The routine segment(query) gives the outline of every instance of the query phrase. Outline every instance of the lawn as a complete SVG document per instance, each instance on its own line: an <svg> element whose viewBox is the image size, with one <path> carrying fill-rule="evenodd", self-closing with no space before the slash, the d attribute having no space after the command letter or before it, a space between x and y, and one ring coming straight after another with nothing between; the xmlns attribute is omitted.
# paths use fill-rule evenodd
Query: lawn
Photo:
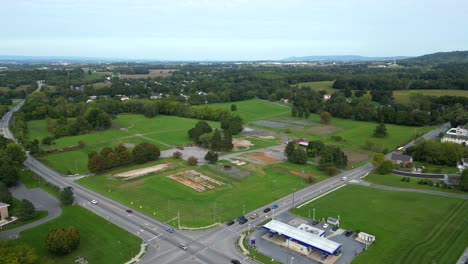
<svg viewBox="0 0 468 264"><path fill-rule="evenodd" d="M468 201L463 199L416 193L387 191L361 186L350 185L335 191L299 209L294 209L293 213L308 217L310 209L315 208L316 218L335 217L340 214L342 228L362 231L376 236L376 242L370 246L368 250L357 257L352 263L433 263L450 264L455 262L468 245L468 231L466 219L468 212Z"/></svg>
<svg viewBox="0 0 468 264"><path fill-rule="evenodd" d="M324 90L329 93L334 93L335 91L336 90L332 88L334 81L318 81L316 82L306 82L298 83L297 86L302 87L300 88L307 86L311 88L313 90L318 92Z"/></svg>
<svg viewBox="0 0 468 264"><path fill-rule="evenodd" d="M267 119L279 115L286 113L290 113L291 111L289 107L281 104L258 99L253 99L251 100L225 103L211 104L207 105L216 108L222 108L230 111L232 103L237 106L237 110L232 113L240 116L243 120L245 124L254 120Z"/></svg>
<svg viewBox="0 0 468 264"><path fill-rule="evenodd" d="M392 186L402 188L407 188L427 190L436 191L456 193L464 194L468 195L468 193L457 190L439 187L426 185L418 184L418 181L423 178L419 178L409 177L411 182L404 182L400 180L404 177L397 175L392 174L388 174L382 175L372 173L365 177L366 181L377 184L388 186ZM439 181L433 180L434 183Z"/></svg>
<svg viewBox="0 0 468 264"><path fill-rule="evenodd" d="M27 136L28 140L32 141L36 138L40 143L44 137L53 136L48 132L47 121L45 120L32 120L34 121L29 121L27 122L28 130Z"/></svg>
<svg viewBox="0 0 468 264"><path fill-rule="evenodd" d="M399 103L409 103L410 101L410 95L413 94L420 94L428 96L457 96L468 97L468 91L466 90L448 90L442 89L444 90L432 89L429 89L425 90L397 90L393 91L393 96L395 100Z"/></svg>
<svg viewBox="0 0 468 264"><path fill-rule="evenodd" d="M208 165L197 167L188 166L186 161L171 158L137 166L142 167L164 163L174 163L176 167L167 171L150 174L146 176L127 181L110 176L120 171L127 171L135 168L126 168L96 176L92 176L81 179L77 181L84 186L125 204L131 208L165 222L175 218L180 210L181 226L199 227L236 218L244 213L264 205L290 193L295 189L301 189L308 185L304 179L289 172L292 171L303 171L317 176L315 181L320 181L326 177L312 165L301 166L287 163L276 164L263 167L255 164L244 165L239 169L252 174L244 178L239 178ZM164 176L191 169L194 169L199 172L226 184L213 189L198 192ZM171 224L176 225L175 220Z"/></svg>
<svg viewBox="0 0 468 264"><path fill-rule="evenodd" d="M30 170L25 170L20 172L20 180L28 189L35 188L40 188L42 189L53 196L57 198L59 198L60 189L57 187L49 183L39 176L32 171Z"/></svg>
<svg viewBox="0 0 468 264"><path fill-rule="evenodd" d="M416 167L425 166L424 173L439 173L456 174L460 172L456 166L436 165L425 162L421 162L418 161L414 162L414 166Z"/></svg>
<svg viewBox="0 0 468 264"><path fill-rule="evenodd" d="M123 263L131 259L132 255L136 255L140 249L141 239L114 225L104 219L85 209L78 206L67 206L63 208L62 215L51 221L22 232L20 238L12 241L19 244L25 243L33 247L38 255L49 257L55 263L73 263L77 257L83 257L90 263ZM45 244L48 232L53 229L66 227L70 225L74 225L79 229L81 238L79 248L68 255L59 257L51 255L46 249Z"/></svg>

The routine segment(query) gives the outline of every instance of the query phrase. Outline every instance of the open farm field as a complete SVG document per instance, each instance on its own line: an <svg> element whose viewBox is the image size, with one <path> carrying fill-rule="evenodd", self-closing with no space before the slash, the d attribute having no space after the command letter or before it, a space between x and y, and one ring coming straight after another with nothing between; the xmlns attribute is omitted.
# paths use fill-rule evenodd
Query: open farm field
<svg viewBox="0 0 468 264"><path fill-rule="evenodd" d="M209 104L208 106L216 108L220 108L225 109L230 111L232 103L237 106L237 111L231 112L240 116L243 120L245 124L254 120L265 119L269 118L286 113L290 113L290 109L288 106L277 103L262 100L258 99L254 99L250 100L225 103Z"/></svg>
<svg viewBox="0 0 468 264"><path fill-rule="evenodd" d="M21 244L25 243L34 248L36 253L41 256L50 258L54 263L74 263L78 257L84 257L90 263L123 263L131 259L133 255L137 254L140 249L141 239L122 229L89 211L79 206L65 206L61 216L49 222L22 232L20 238L12 241L15 243ZM48 232L53 229L66 227L70 225L75 225L80 231L80 244L77 250L65 256L54 256L47 251L45 244Z"/></svg>
<svg viewBox="0 0 468 264"><path fill-rule="evenodd" d="M376 184L395 187L404 188L418 189L435 191L455 193L466 194L468 193L457 190L445 188L426 185L418 184L418 181L425 178L408 177L410 178L410 182L404 182L400 180L405 176L390 174L381 175L381 174L372 173L365 177L366 181ZM431 179L435 183L439 181L435 179Z"/></svg>
<svg viewBox="0 0 468 264"><path fill-rule="evenodd" d="M170 158L131 167L108 172L101 175L82 178L78 182L84 186L125 204L130 208L162 221L168 222L173 225L177 225L176 216L180 210L181 225L188 227L202 227L236 218L244 213L264 205L292 192L307 186L308 176L314 183L327 177L313 165L302 166L286 163L273 164L265 167L250 163L242 166L233 166L227 170L224 165L231 164L223 161L215 165L205 165L198 167L188 166L186 161ZM133 179L126 180L112 175L139 168L152 166L165 163L173 163L174 167L161 172L153 173ZM178 180L187 181L180 178L191 170L223 184L205 183L215 187L199 191L193 189L199 187L189 187L200 180L189 182L185 185L178 181L166 176L177 175Z"/></svg>
<svg viewBox="0 0 468 264"><path fill-rule="evenodd" d="M53 136L49 133L46 120L33 120L27 122L28 127L28 131L27 136L28 140L32 141L36 139L40 142L44 137Z"/></svg>
<svg viewBox="0 0 468 264"><path fill-rule="evenodd" d="M334 81L318 81L316 82L307 82L297 83L296 85L302 88L303 87L307 86L311 88L313 90L318 92L324 90L329 93L331 93L335 92L335 89L332 88Z"/></svg>
<svg viewBox="0 0 468 264"><path fill-rule="evenodd" d="M335 191L298 209L291 211L305 217L309 216L311 208L315 208L316 218L336 217L340 215L340 226L354 231L360 230L376 236L376 242L356 258L352 263L437 263L450 264L455 262L468 245L468 231L466 219L468 212L468 201L463 199L416 193L390 191L350 185Z"/></svg>
<svg viewBox="0 0 468 264"><path fill-rule="evenodd" d="M468 90L444 90L429 89L425 90L397 90L393 91L393 96L396 101L400 103L409 103L410 101L410 95L413 94L420 94L430 96L459 96L468 97Z"/></svg>
<svg viewBox="0 0 468 264"><path fill-rule="evenodd" d="M363 147L367 141L370 141L376 146L381 149L391 150L413 139L415 134L422 134L432 129L432 127L415 127L387 124L386 127L389 135L384 138L376 138L372 136L374 129L379 124L372 122L368 122L337 118L332 118L331 123L326 125L320 123L320 118L318 114L311 114L309 119L304 119L291 117L289 112L285 114L271 118L252 122L251 125L280 133L284 133L287 137L294 138L304 138L310 140L321 140L329 144L339 145L345 149L353 150L358 152L367 151ZM341 141L337 140L337 137L341 137Z"/></svg>

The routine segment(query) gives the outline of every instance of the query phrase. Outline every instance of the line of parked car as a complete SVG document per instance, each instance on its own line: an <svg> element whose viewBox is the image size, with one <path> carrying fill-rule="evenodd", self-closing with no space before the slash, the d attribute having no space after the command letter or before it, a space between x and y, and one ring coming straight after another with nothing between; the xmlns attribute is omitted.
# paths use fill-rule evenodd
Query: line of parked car
<svg viewBox="0 0 468 264"><path fill-rule="evenodd" d="M227 226L232 226L237 221L240 225L244 224L249 221L248 220L244 215L242 215L235 220L231 220L226 223ZM267 213L271 211L272 209L274 210L278 208L278 205L274 204L270 209L270 207L266 207L263 211L263 213ZM255 219L259 217L259 214L257 213L253 213L250 217L251 220Z"/></svg>

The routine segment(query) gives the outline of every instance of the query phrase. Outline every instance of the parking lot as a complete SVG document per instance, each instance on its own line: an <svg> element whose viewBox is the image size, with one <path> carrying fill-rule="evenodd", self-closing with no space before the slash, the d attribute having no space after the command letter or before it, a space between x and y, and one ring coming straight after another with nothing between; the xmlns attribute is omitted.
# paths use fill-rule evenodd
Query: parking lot
<svg viewBox="0 0 468 264"><path fill-rule="evenodd" d="M316 263L327 263L346 264L351 262L359 253L365 249L365 245L355 240L357 234L355 233L349 236L344 235L347 230L341 229L334 231L332 230L333 226L323 227L324 222L313 225L311 220L309 219L299 217L286 212L275 217L275 219L293 226L297 226L302 223L304 223L319 229L325 230L325 237L342 245L341 250L341 254L338 258L329 258L325 261L318 261L311 258L312 255L319 256L321 253L310 254L306 256L284 246L278 244L285 241L285 239L279 235L270 236L268 231L260 227L256 228L255 232L251 233L248 239L250 245L252 240L255 240L255 247L265 255L283 263L305 264ZM335 259L336 261L332 262Z"/></svg>

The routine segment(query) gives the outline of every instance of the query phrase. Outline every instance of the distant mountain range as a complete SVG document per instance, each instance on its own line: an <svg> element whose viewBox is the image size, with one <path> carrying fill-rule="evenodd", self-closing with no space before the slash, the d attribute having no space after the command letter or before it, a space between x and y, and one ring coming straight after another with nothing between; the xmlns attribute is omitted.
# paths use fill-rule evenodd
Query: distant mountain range
<svg viewBox="0 0 468 264"><path fill-rule="evenodd" d="M390 61L410 58L412 57L406 56L383 57L368 57L357 55L330 55L326 56L312 56L292 57L286 58L281 61L294 62L360 62L381 61Z"/></svg>
<svg viewBox="0 0 468 264"><path fill-rule="evenodd" d="M93 63L100 62L115 62L138 61L142 61L142 60L123 58L107 58L87 57L57 56L28 56L6 55L0 55L0 63L30 63L34 64L49 63L58 63L62 62L75 63L84 63L89 62Z"/></svg>
<svg viewBox="0 0 468 264"><path fill-rule="evenodd" d="M407 63L424 64L428 64L451 63L468 63L468 51L453 51L451 52L439 52L425 55L417 57L409 58L402 61L402 62Z"/></svg>

